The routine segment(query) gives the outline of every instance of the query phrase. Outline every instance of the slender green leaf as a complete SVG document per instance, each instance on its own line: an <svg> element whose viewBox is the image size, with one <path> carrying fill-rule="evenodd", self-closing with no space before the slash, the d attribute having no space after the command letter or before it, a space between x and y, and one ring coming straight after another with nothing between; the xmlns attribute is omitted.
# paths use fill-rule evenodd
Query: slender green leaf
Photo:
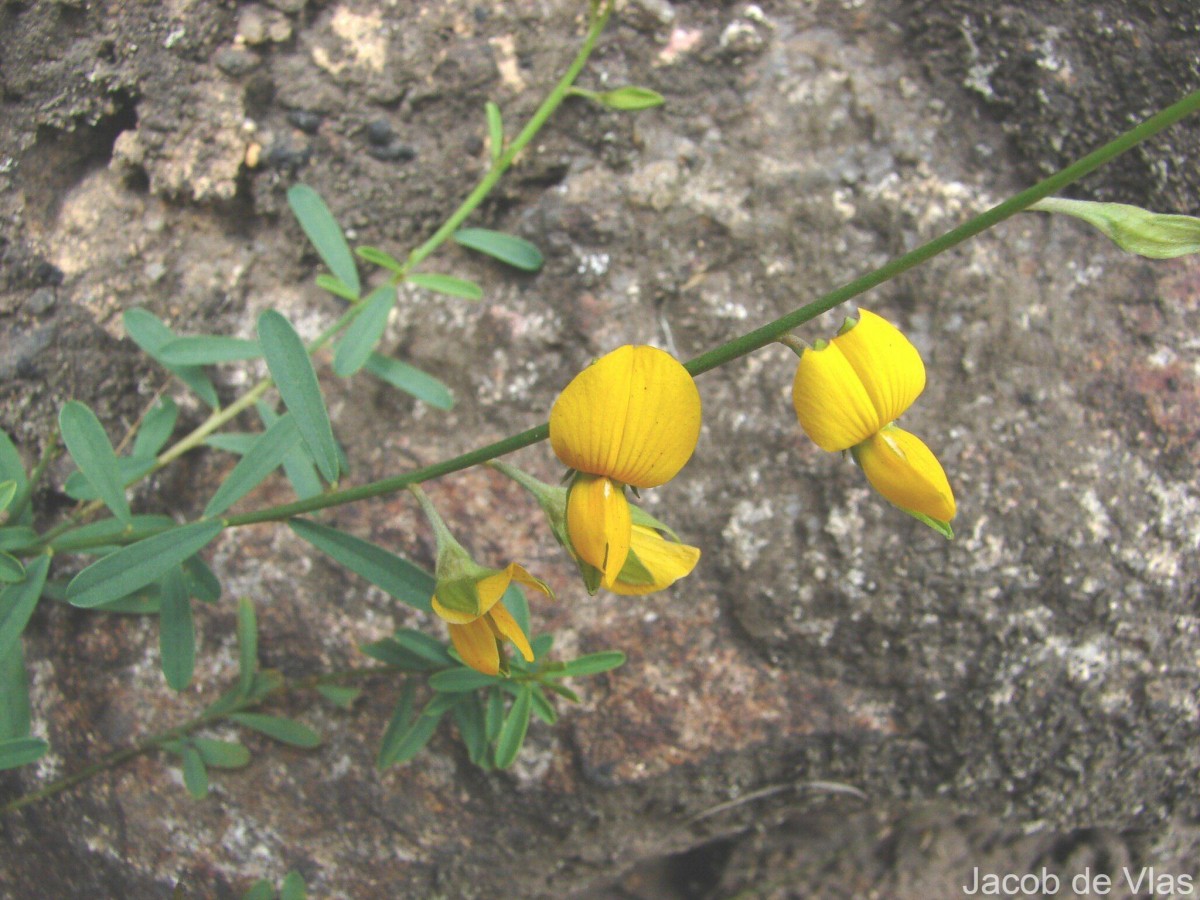
<svg viewBox="0 0 1200 900"><path fill-rule="evenodd" d="M175 528L176 524L172 518L159 515L134 515L131 526L114 519L104 519L69 531L52 540L51 546L57 553L76 552L86 547L94 547L104 543L132 543Z"/></svg>
<svg viewBox="0 0 1200 900"><path fill-rule="evenodd" d="M496 689L487 691L487 696L485 712L485 726L486 738L489 745L495 741L499 734L500 729L503 723L505 710L503 691Z"/></svg>
<svg viewBox="0 0 1200 900"><path fill-rule="evenodd" d="M515 760L525 739L530 718L532 702L532 691L528 685L522 685L517 694L497 737L495 752L495 763L498 769L508 768Z"/></svg>
<svg viewBox="0 0 1200 900"><path fill-rule="evenodd" d="M285 404L294 417L302 439L322 475L328 483L336 482L339 471L338 449L318 382L307 351L301 339L287 319L275 310L267 310L258 319L258 334L271 375Z"/></svg>
<svg viewBox="0 0 1200 900"><path fill-rule="evenodd" d="M447 386L438 379L407 363L378 353L371 353L364 366L365 370L386 383L438 409L449 410L454 406L453 394Z"/></svg>
<svg viewBox="0 0 1200 900"><path fill-rule="evenodd" d="M169 327L155 316L144 309L134 308L124 312L123 323L130 338L146 353L166 368L188 387L209 407L215 409L219 407L219 400L212 382L201 367L191 366L170 366L159 357L160 348L176 337Z"/></svg>
<svg viewBox="0 0 1200 900"><path fill-rule="evenodd" d="M245 456L256 440L261 437L261 433L230 432L228 433L214 434L205 439L205 444L219 450Z"/></svg>
<svg viewBox="0 0 1200 900"><path fill-rule="evenodd" d="M411 629L399 629L391 639L413 654L425 660L439 668L455 664L455 660L450 656L445 645L436 639L422 632Z"/></svg>
<svg viewBox="0 0 1200 900"><path fill-rule="evenodd" d="M0 741L0 770L16 768L36 761L46 754L50 746L43 740L31 737L18 737Z"/></svg>
<svg viewBox="0 0 1200 900"><path fill-rule="evenodd" d="M217 602L221 595L221 584L209 566L198 556L192 556L183 563L183 570L187 588L188 596L209 604Z"/></svg>
<svg viewBox="0 0 1200 900"><path fill-rule="evenodd" d="M247 747L239 742L200 737L196 737L191 740L205 764L214 768L229 769L237 769L246 766L251 761L251 754Z"/></svg>
<svg viewBox="0 0 1200 900"><path fill-rule="evenodd" d="M460 693L474 691L480 688L496 684L503 680L497 676L487 674L465 667L458 667L435 673L430 677L429 684L436 691L444 693Z"/></svg>
<svg viewBox="0 0 1200 900"><path fill-rule="evenodd" d="M0 593L0 659L6 657L17 644L24 629L35 608L43 590L49 568L50 558L45 555L40 555L31 561L26 569L23 580L5 587ZM0 737L6 736L0 731Z"/></svg>
<svg viewBox="0 0 1200 900"><path fill-rule="evenodd" d="M0 741L27 737L30 732L31 717L28 687L22 644L19 640L12 643L11 647L4 652L0 652Z"/></svg>
<svg viewBox="0 0 1200 900"><path fill-rule="evenodd" d="M28 486L27 478L20 455L7 433L0 429L0 479L16 482L18 492Z"/></svg>
<svg viewBox="0 0 1200 900"><path fill-rule="evenodd" d="M139 480L154 468L156 461L153 456L143 457L117 457L118 478L122 485L128 485ZM101 499L100 492L81 470L70 473L64 484L63 491L74 500L92 500Z"/></svg>
<svg viewBox="0 0 1200 900"><path fill-rule="evenodd" d="M323 697L340 708L348 710L352 708L355 702L362 693L361 689L347 686L324 684L318 684L315 689Z"/></svg>
<svg viewBox="0 0 1200 900"><path fill-rule="evenodd" d="M198 366L256 359L263 354L257 341L225 336L203 335L177 337L160 346L158 353L162 361L171 366Z"/></svg>
<svg viewBox="0 0 1200 900"><path fill-rule="evenodd" d="M321 273L316 276L315 282L317 286L341 298L353 303L358 301L360 292L352 288L334 276L327 273Z"/></svg>
<svg viewBox="0 0 1200 900"><path fill-rule="evenodd" d="M322 259L336 278L352 289L357 294L361 289L358 272L353 257L339 225L320 195L307 185L295 184L288 190L286 199L305 233Z"/></svg>
<svg viewBox="0 0 1200 900"><path fill-rule="evenodd" d="M535 245L517 236L484 228L463 228L452 235L456 243L485 254L512 267L529 272L536 272L541 268L544 262L543 256Z"/></svg>
<svg viewBox="0 0 1200 900"><path fill-rule="evenodd" d="M93 412L85 405L77 401L69 401L60 409L59 421L62 438L75 463L95 488L99 496L116 517L127 524L131 523L131 512L125 496L124 482L121 477L116 455L103 427Z"/></svg>
<svg viewBox="0 0 1200 900"><path fill-rule="evenodd" d="M159 627L161 667L169 687L177 692L186 689L190 683L194 669L195 655L195 631L192 608L182 568L174 567L161 579L161 598Z"/></svg>
<svg viewBox="0 0 1200 900"><path fill-rule="evenodd" d="M291 719L256 713L231 713L227 718L241 725L259 732L275 740L299 748L310 749L321 745L321 736L309 726Z"/></svg>
<svg viewBox="0 0 1200 900"><path fill-rule="evenodd" d="M156 457L173 433L178 417L178 406L170 397L164 397L147 411L137 431L130 456L136 458L151 458Z"/></svg>
<svg viewBox="0 0 1200 900"><path fill-rule="evenodd" d="M591 99L611 109L622 111L637 111L660 106L665 103L665 98L657 92L647 88L635 86L624 86L609 91L598 93L589 92Z"/></svg>
<svg viewBox="0 0 1200 900"><path fill-rule="evenodd" d="M25 577L25 569L21 562L16 558L7 553L0 551L0 583L15 584L21 582Z"/></svg>
<svg viewBox="0 0 1200 900"><path fill-rule="evenodd" d="M377 770L381 771L392 763L393 755L413 723L416 688L412 681L405 681L399 700L385 728L376 762Z"/></svg>
<svg viewBox="0 0 1200 900"><path fill-rule="evenodd" d="M72 605L84 608L94 607L125 596L154 581L210 543L223 529L220 521L201 521L173 529L134 543L96 561L73 578L67 588L67 598Z"/></svg>
<svg viewBox="0 0 1200 900"><path fill-rule="evenodd" d="M363 303L363 307L348 327L337 349L333 364L333 371L341 377L347 377L357 372L366 362L383 335L387 325L389 315L395 304L396 292L394 285L384 284L370 293Z"/></svg>
<svg viewBox="0 0 1200 900"><path fill-rule="evenodd" d="M425 710L414 719L411 714L412 698L410 686L406 685L405 691L386 729L377 761L377 769L382 770L392 765L405 762L413 758L432 739L440 721L441 715L427 715Z"/></svg>
<svg viewBox="0 0 1200 900"><path fill-rule="evenodd" d="M0 511L6 510L16 494L18 488L16 480L9 479L0 483Z"/></svg>
<svg viewBox="0 0 1200 900"><path fill-rule="evenodd" d="M250 598L242 597L238 602L236 634L239 648L239 678L237 690L240 695L248 697L254 685L258 665L258 638L255 609Z"/></svg>
<svg viewBox="0 0 1200 900"><path fill-rule="evenodd" d="M279 900L306 900L307 896L306 883L298 871L290 870L285 876L281 885Z"/></svg>
<svg viewBox="0 0 1200 900"><path fill-rule="evenodd" d="M558 716L557 712L540 687L534 686L532 689L532 712L549 725L553 725L557 722Z"/></svg>
<svg viewBox="0 0 1200 900"><path fill-rule="evenodd" d="M275 900L275 893L272 884L265 879L258 879L242 896L241 900Z"/></svg>
<svg viewBox="0 0 1200 900"><path fill-rule="evenodd" d="M488 128L490 156L494 164L502 156L504 149L504 131L501 110L497 104L489 100L485 105L485 110Z"/></svg>
<svg viewBox="0 0 1200 900"><path fill-rule="evenodd" d="M619 651L606 651L583 656L565 663L562 670L564 676L578 676L598 674L617 668L625 663L625 654Z"/></svg>
<svg viewBox="0 0 1200 900"><path fill-rule="evenodd" d="M184 744L182 748L182 764L184 784L188 792L194 799L200 800L208 796L209 782L207 771L203 760L198 750L191 744Z"/></svg>
<svg viewBox="0 0 1200 900"><path fill-rule="evenodd" d="M386 664L407 671L421 672L437 670L452 662L439 643L440 658L436 663L414 653L391 637L360 646L361 653Z"/></svg>
<svg viewBox="0 0 1200 900"><path fill-rule="evenodd" d="M477 696L472 696L453 708L452 715L462 740L467 749L469 758L473 764L482 766L486 763L488 743L486 736L486 731L484 707Z"/></svg>
<svg viewBox="0 0 1200 900"><path fill-rule="evenodd" d="M33 529L24 525L14 525L0 528L0 551L22 550L38 543L41 539L39 534Z"/></svg>
<svg viewBox="0 0 1200 900"><path fill-rule="evenodd" d="M279 418L272 426L262 433L217 489L204 510L204 518L219 515L263 482L282 463L286 453L298 444L300 437L293 415L289 413Z"/></svg>
<svg viewBox="0 0 1200 900"><path fill-rule="evenodd" d="M360 246L355 248L355 253L361 258L369 263L389 270L397 274L402 274L404 270L404 265L385 251L372 246Z"/></svg>
<svg viewBox="0 0 1200 900"><path fill-rule="evenodd" d="M577 703L581 702L580 698L575 692L556 682L544 682L543 687L558 696L562 697L570 702Z"/></svg>
<svg viewBox="0 0 1200 900"><path fill-rule="evenodd" d="M288 520L289 527L299 536L344 566L399 600L427 612L432 611L430 602L436 582L433 577L416 566L378 546L328 526L302 519Z"/></svg>
<svg viewBox="0 0 1200 900"><path fill-rule="evenodd" d="M532 638L530 642L535 660L543 660L549 653L552 648L554 639L552 634L541 634Z"/></svg>
<svg viewBox="0 0 1200 900"><path fill-rule="evenodd" d="M287 478L300 499L305 499L322 494L323 487L312 461L302 445L297 444L287 451L283 458L283 467ZM265 427L269 428L277 422L280 416L260 401L255 407ZM340 461L339 465L344 473L349 468Z"/></svg>
<svg viewBox="0 0 1200 900"><path fill-rule="evenodd" d="M446 275L433 273L417 273L408 276L408 281L418 287L454 297L476 301L483 298L483 289L474 282Z"/></svg>

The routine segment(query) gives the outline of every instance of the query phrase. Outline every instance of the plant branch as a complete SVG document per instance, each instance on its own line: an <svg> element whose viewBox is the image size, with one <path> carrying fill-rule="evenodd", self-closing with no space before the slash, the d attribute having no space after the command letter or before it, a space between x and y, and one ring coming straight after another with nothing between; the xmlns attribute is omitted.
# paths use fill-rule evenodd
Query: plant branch
<svg viewBox="0 0 1200 900"><path fill-rule="evenodd" d="M1196 91L1066 168L940 236L772 322L691 359L684 366L694 375L699 375L778 340L788 332L827 311L960 244L1021 211L1042 198L1055 193L1200 108L1200 91ZM232 527L284 519L338 505L387 494L491 460L545 440L549 435L549 424L542 424L497 442L444 461L397 476L304 500L226 518L226 526Z"/></svg>

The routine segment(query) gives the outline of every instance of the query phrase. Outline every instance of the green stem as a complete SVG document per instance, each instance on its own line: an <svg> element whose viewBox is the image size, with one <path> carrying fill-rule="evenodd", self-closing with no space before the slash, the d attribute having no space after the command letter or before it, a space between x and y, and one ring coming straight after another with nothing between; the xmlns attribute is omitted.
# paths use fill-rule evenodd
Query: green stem
<svg viewBox="0 0 1200 900"><path fill-rule="evenodd" d="M578 53L563 75L520 132L495 160L473 191L430 238L410 253L401 270L391 279L396 283L402 281L405 275L431 254L452 235L490 192L516 157L537 134L562 102L571 92L573 84L589 58L612 12L613 2L607 2L592 8L587 34Z"/></svg>
<svg viewBox="0 0 1200 900"><path fill-rule="evenodd" d="M567 96L591 54L612 13L613 3L606 2L592 6L588 30L581 48L564 74L517 136L497 158L473 191L429 239L412 251L400 270L391 280L395 283L402 281L407 273L441 246L488 195L518 155L538 133ZM274 384L271 378L265 378L252 387L246 394L227 407L216 411L198 427L158 457L153 472L200 445L212 434L256 402ZM328 342L358 314L362 304L356 304L348 309L335 323L312 342L308 347L310 354ZM45 545L103 506L101 501L93 501L82 508L69 519L47 533L41 546ZM410 478L388 489L399 490L414 482ZM300 509L290 515L312 510ZM352 497L337 502L351 502ZM333 497L341 494L323 495Z"/></svg>
<svg viewBox="0 0 1200 900"><path fill-rule="evenodd" d="M695 376L727 363L777 340L784 333L936 256L1029 207L1033 203L1066 187L1112 159L1200 108L1200 91L1195 91L1114 140L1062 170L942 235L867 274L772 322L688 361L686 367Z"/></svg>
<svg viewBox="0 0 1200 900"><path fill-rule="evenodd" d="M1200 108L1200 91L1196 91L1061 171L906 254L780 318L688 361L685 366L694 375L699 375L780 339L784 334L827 311L948 250L1021 211L1038 200L1056 192L1124 152ZM280 520L338 505L380 496L483 463L545 440L550 434L546 423L445 461L404 474L316 497L227 518L226 523L230 527Z"/></svg>

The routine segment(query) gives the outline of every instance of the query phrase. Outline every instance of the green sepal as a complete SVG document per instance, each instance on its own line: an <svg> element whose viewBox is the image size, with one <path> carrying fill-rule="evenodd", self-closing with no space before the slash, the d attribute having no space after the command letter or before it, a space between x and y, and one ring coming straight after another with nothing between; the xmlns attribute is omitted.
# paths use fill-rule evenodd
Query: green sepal
<svg viewBox="0 0 1200 900"><path fill-rule="evenodd" d="M922 513L906 509L902 510L919 521L925 524L949 540L954 539L954 533L950 523L935 519Z"/></svg>
<svg viewBox="0 0 1200 900"><path fill-rule="evenodd" d="M1089 223L1108 237L1121 249L1147 258L1166 259L1200 252L1200 218L1182 215L1159 214L1128 204L1075 200L1048 196L1027 208L1032 211L1067 214Z"/></svg>

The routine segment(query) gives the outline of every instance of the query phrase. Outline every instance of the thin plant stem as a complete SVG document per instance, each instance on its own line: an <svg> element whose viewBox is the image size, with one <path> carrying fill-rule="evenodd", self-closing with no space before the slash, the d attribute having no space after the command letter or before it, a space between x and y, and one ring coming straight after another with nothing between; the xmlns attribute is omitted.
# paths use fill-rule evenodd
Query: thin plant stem
<svg viewBox="0 0 1200 900"><path fill-rule="evenodd" d="M1055 174L913 250L795 310L755 330L731 340L684 363L692 375L702 374L779 340L783 335L829 310L962 243L1085 176L1107 162L1200 108L1200 91L1195 91L1107 144ZM549 435L549 425L544 423L520 433L450 459L397 476L287 504L225 518L227 528L280 520L330 507L383 495L483 463L545 440Z"/></svg>
<svg viewBox="0 0 1200 900"><path fill-rule="evenodd" d="M434 252L450 237L489 194L519 154L540 131L566 97L590 56L612 13L613 2L605 2L592 7L588 30L579 51L555 86L518 134L494 161L478 184L432 236L411 252L399 271L391 280L395 284L403 281L407 273ZM258 401L274 383L270 377L261 380L230 405L215 411L190 433L158 456L149 475L202 444L213 433ZM42 542L30 552L38 552L51 541L103 506L102 501L92 501L78 510L66 521L47 532ZM314 353L331 340L358 315L363 305L355 303L337 321L308 345L309 354ZM407 481L392 489L399 490L413 482Z"/></svg>

